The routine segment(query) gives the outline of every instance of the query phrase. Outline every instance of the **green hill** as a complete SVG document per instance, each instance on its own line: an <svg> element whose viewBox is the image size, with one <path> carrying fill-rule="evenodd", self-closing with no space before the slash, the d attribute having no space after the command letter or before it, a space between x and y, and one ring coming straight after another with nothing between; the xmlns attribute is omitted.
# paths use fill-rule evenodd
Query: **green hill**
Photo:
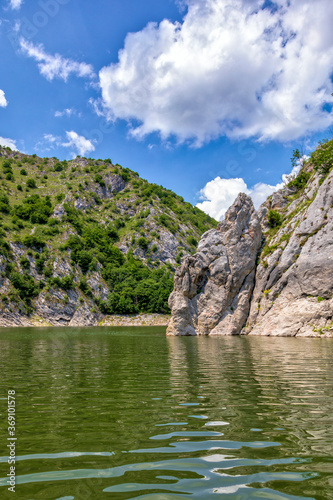
<svg viewBox="0 0 333 500"><path fill-rule="evenodd" d="M137 173L108 160L96 160L77 157L71 161L60 161L55 158L40 158L35 155L29 156L0 147L0 306L4 315L18 317L32 315L47 319L54 315L54 324L68 324L79 309L91 314L124 314L140 312L168 313L167 299L173 285L173 273L182 256L193 253L202 233L217 225L216 221L169 190L140 178Z"/></svg>

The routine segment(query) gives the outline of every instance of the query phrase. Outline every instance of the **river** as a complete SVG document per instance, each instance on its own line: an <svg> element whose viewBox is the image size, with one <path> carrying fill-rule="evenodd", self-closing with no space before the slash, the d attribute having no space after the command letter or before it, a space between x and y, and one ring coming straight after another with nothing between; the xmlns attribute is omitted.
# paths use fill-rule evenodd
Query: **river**
<svg viewBox="0 0 333 500"><path fill-rule="evenodd" d="M249 499L304 499L333 500L333 339L274 338L260 337L166 337L164 327L105 328L21 328L0 330L1 397L0 402L0 498L22 500L104 500L147 499L151 500L206 499L244 500ZM8 458L7 395L9 390L15 390L16 414L16 478L15 495L7 489Z"/></svg>

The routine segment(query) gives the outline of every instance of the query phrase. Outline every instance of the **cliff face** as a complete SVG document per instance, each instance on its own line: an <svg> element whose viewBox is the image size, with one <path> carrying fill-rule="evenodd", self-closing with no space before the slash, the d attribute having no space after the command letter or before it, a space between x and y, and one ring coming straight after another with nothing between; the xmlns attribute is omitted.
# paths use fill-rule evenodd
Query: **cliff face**
<svg viewBox="0 0 333 500"><path fill-rule="evenodd" d="M332 335L333 331L333 185L333 172L331 172L320 186L320 175L315 175L301 196L284 209L284 217L288 222L275 233L264 250L269 253L266 258L262 254L256 273L256 280L246 332L253 335L294 336ZM270 203L274 206L274 202L279 198L285 201L288 200L288 187L279 193L261 207L260 214L263 223Z"/></svg>
<svg viewBox="0 0 333 500"><path fill-rule="evenodd" d="M185 259L175 275L175 287L169 301L172 312L172 318L168 328L168 335L221 335L240 334L275 336L331 336L333 332L333 175L331 158L328 167L315 168L311 161L306 164L297 178L281 190L273 194L260 208L257 216L249 198L241 194L226 215L226 219L214 230L209 231L203 235L195 255ZM261 224L263 239L260 246Z"/></svg>
<svg viewBox="0 0 333 500"><path fill-rule="evenodd" d="M249 310L250 300L254 285L255 267L257 255L261 242L261 231L259 219L254 209L251 198L241 193L226 214L225 220L218 225L217 230L213 229L205 233L200 241L197 252L194 256L185 258L175 274L175 288L169 299L169 306L172 312L172 317L167 330L168 335L228 335L237 334L245 324Z"/></svg>

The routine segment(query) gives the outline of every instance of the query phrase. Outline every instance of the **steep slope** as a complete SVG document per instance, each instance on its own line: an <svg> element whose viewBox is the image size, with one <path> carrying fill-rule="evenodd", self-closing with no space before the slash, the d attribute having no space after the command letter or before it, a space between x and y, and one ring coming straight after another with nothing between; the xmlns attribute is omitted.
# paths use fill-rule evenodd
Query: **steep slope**
<svg viewBox="0 0 333 500"><path fill-rule="evenodd" d="M168 313L167 299L172 289L173 272L183 255L191 255L202 233L218 224L214 220L170 191L141 179L137 173L113 164L108 160L95 160L78 157L74 160L61 162L55 158L40 158L26 155L0 147L0 304L2 324L33 324L37 322L55 324L91 324L101 320L105 314L123 314L140 312Z"/></svg>
<svg viewBox="0 0 333 500"><path fill-rule="evenodd" d="M170 297L169 301L172 317L169 323L167 333L171 335L227 335L238 334L245 324L249 310L250 300L254 285L255 267L257 255L261 242L261 230L259 220L250 197L241 193L227 212L224 220L216 228L205 233L200 241L197 253L192 257L186 257L183 261L181 267L176 271L174 290Z"/></svg>
<svg viewBox="0 0 333 500"><path fill-rule="evenodd" d="M255 335L296 336L330 335L333 331L333 173L332 169L333 157L333 141L322 146L314 153L297 178L286 187L268 199L258 212L265 229L265 245L262 249L256 274L256 282L246 332Z"/></svg>
<svg viewBox="0 0 333 500"><path fill-rule="evenodd" d="M240 295L230 295L231 283L243 283L244 270L248 268L259 248L251 239L238 240L239 250L236 254L239 260L237 267L226 266L214 271L216 263L231 253L227 243L219 233L226 225L238 234L239 218L229 215L246 210L249 220L256 218L245 194L240 196L226 214L226 221L218 226L217 231L208 231L202 238L194 257L186 258L176 273L174 291L170 299L172 315L168 330L169 334L182 335L217 334L221 335L240 334L283 336L331 336L333 332L333 140L320 145L303 167L297 177L281 190L273 194L260 208L258 215L262 226L263 238L260 251L257 258L257 268L247 275L250 282L245 294L241 291ZM208 286L211 281L219 283L213 294ZM200 294L194 289L200 284ZM260 236L256 232L255 241Z"/></svg>

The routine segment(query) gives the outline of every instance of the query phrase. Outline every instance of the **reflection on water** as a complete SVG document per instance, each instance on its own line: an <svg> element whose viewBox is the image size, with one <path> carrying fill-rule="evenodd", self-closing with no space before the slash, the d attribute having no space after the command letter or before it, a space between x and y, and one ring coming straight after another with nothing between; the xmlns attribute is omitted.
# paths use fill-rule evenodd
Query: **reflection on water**
<svg viewBox="0 0 333 500"><path fill-rule="evenodd" d="M6 453L6 390L14 388L17 393L17 484L15 498L21 500L149 499L172 500L191 497L202 499L333 499L333 373L332 369L333 339L207 337L165 337L163 328L103 328L65 329L9 329L0 331L1 415L0 498L12 498L6 487L8 467Z"/></svg>

